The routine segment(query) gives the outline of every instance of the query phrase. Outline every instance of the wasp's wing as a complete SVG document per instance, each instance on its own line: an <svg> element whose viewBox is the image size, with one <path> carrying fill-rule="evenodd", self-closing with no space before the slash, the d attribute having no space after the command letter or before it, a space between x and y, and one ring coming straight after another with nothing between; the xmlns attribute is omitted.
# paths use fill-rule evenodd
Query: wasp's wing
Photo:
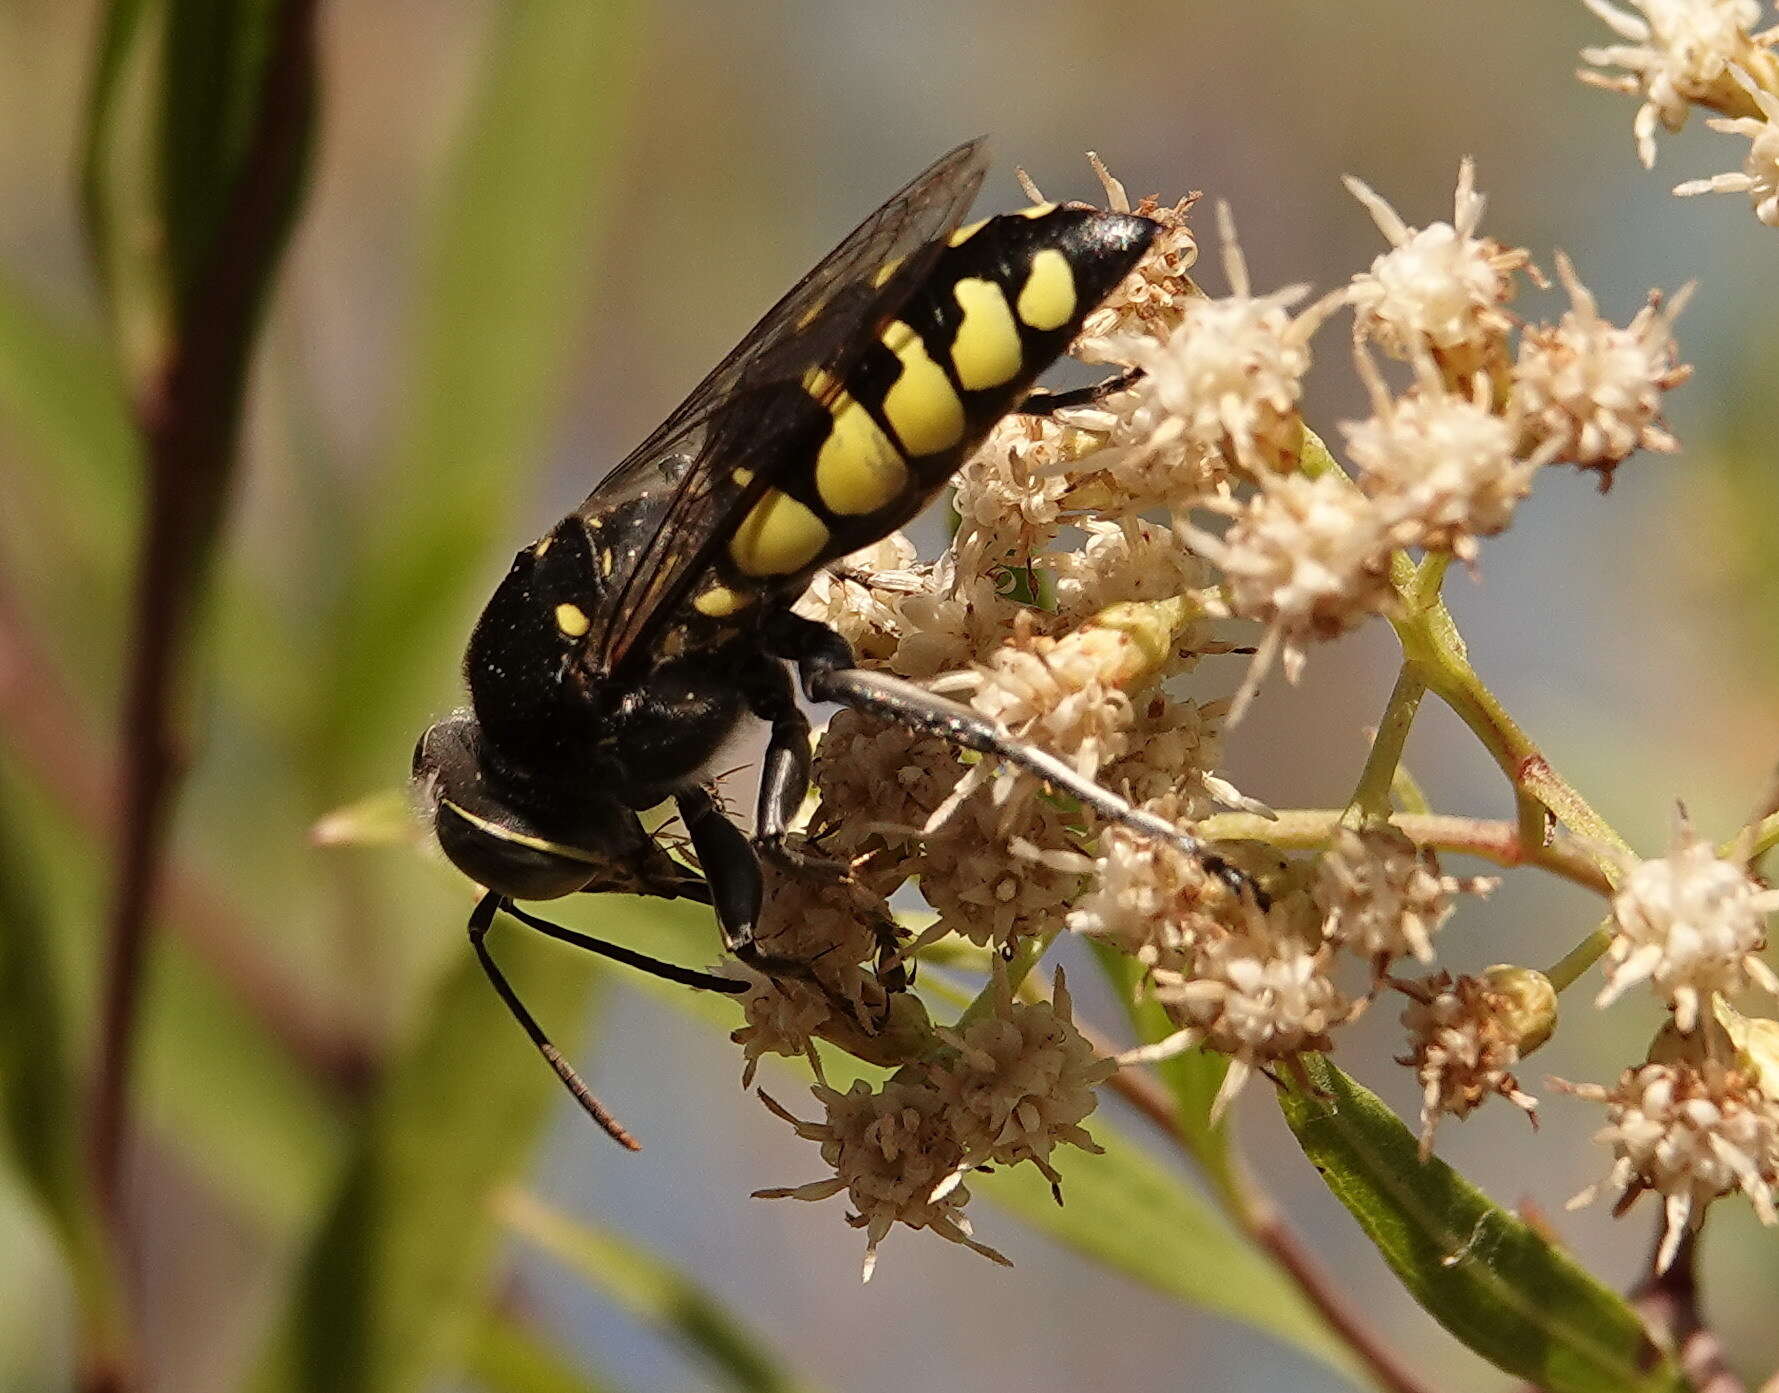
<svg viewBox="0 0 1779 1393"><path fill-rule="evenodd" d="M591 517L652 486L669 492L660 524L612 578L614 592L602 609L604 628L589 637L585 658L595 673L611 675L629 654L645 648L755 503L773 486L788 434L803 415L785 388L822 369L833 391L922 280L975 197L986 169L984 145L979 139L956 147L873 213L779 301L650 437L613 470L581 507ZM742 489L722 488L739 466L754 475Z"/></svg>

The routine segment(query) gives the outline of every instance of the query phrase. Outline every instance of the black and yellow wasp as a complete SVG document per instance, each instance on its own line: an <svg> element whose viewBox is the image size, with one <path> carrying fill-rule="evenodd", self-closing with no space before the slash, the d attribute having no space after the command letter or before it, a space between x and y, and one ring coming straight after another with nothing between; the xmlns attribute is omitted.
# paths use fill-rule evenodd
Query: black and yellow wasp
<svg viewBox="0 0 1779 1393"><path fill-rule="evenodd" d="M496 990L586 1111L622 1144L637 1145L597 1102L515 995L489 954L485 935L500 910L549 935L693 986L736 992L742 983L664 963L541 920L512 902L613 890L711 903L728 951L758 961L752 934L762 906L761 856L790 869L817 869L786 830L810 782L810 727L791 675L810 701L846 704L1028 769L1103 814L1199 853L1199 843L961 706L893 677L859 669L844 638L790 609L818 570L892 532L924 509L1001 417L1090 400L1094 392L1032 394L1032 386L1147 249L1159 226L1141 216L1052 203L961 225L985 173L981 141L955 148L878 209L790 291L666 421L542 539L520 551L474 629L465 660L471 707L430 727L413 759L444 852L486 891L469 920L470 939ZM751 838L724 815L707 784L711 761L745 716L771 724ZM637 815L669 798L675 801L699 869L673 858Z"/></svg>

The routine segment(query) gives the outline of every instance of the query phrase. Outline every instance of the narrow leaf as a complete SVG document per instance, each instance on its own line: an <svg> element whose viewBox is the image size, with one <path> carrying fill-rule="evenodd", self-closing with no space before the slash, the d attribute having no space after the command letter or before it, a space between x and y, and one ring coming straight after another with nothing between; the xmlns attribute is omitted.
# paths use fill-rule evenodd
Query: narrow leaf
<svg viewBox="0 0 1779 1393"><path fill-rule="evenodd" d="M458 1360L475 1326L497 1247L490 1197L521 1172L547 1118L564 1099L563 1090L515 1025L467 950L447 977L409 1050L393 1067L295 1284L294 1300L255 1386L262 1393L412 1393ZM503 920L490 936L491 948L518 994L565 1048L571 1051L596 966L586 956L540 939ZM588 1145L611 1146L588 1127Z"/></svg>
<svg viewBox="0 0 1779 1393"><path fill-rule="evenodd" d="M81 1152L77 1105L80 1094L70 1057L72 1030L63 1013L67 994L60 989L57 954L29 852L10 817L0 815L0 1002L0 1118L5 1144L63 1246L89 1332L88 1358L116 1359L121 1347L121 1317L115 1278ZM0 785L0 798L11 792Z"/></svg>
<svg viewBox="0 0 1779 1393"><path fill-rule="evenodd" d="M537 1331L508 1313L488 1313L473 1333L466 1360L465 1372L490 1393L610 1393L613 1386L586 1373Z"/></svg>
<svg viewBox="0 0 1779 1393"><path fill-rule="evenodd" d="M564 1264L634 1317L671 1337L703 1364L721 1386L745 1393L793 1393L805 1387L782 1368L777 1358L706 1290L677 1270L606 1230L564 1215L523 1192L509 1191L501 1196L497 1206L502 1219L516 1233Z"/></svg>
<svg viewBox="0 0 1779 1393"><path fill-rule="evenodd" d="M1131 1142L1095 1118L1089 1126L1106 1154L1064 1157L1063 1203L1059 1205L1043 1177L1032 1166L1017 1166L970 1183L981 1198L1012 1213L1042 1234L1183 1304L1242 1321L1362 1382L1350 1357L1280 1272L1224 1224L1202 1197Z"/></svg>
<svg viewBox="0 0 1779 1393"><path fill-rule="evenodd" d="M1279 1093L1282 1110L1299 1143L1338 1199L1349 1209L1412 1295L1452 1334L1488 1361L1550 1393L1680 1393L1687 1385L1665 1355L1653 1348L1634 1310L1561 1251L1438 1159L1420 1162L1416 1137L1380 1100L1327 1061L1311 1056L1306 1061L1307 1085L1291 1085Z"/></svg>
<svg viewBox="0 0 1779 1393"><path fill-rule="evenodd" d="M1227 1119L1214 1125L1210 1122L1210 1111L1228 1068L1228 1056L1195 1047L1151 1066L1167 1085L1176 1102L1176 1124L1182 1140L1211 1181L1224 1190L1233 1185L1231 1146ZM1092 943L1094 954L1119 1001L1123 1002L1133 1030L1141 1043L1157 1043L1172 1034L1176 1028L1158 1002L1142 990L1142 967L1136 960L1106 944Z"/></svg>
<svg viewBox="0 0 1779 1393"><path fill-rule="evenodd" d="M618 151L640 46L634 0L533 0L494 8L485 67L467 114L419 283L406 407L372 502L346 521L357 527L339 600L341 670L330 688L341 698L320 747L334 752L342 788L388 776L387 750L404 746L456 684L454 665L483 590L498 576L485 565L495 551L513 551L524 540L511 531L541 454L563 383L567 341L598 272L605 185Z"/></svg>

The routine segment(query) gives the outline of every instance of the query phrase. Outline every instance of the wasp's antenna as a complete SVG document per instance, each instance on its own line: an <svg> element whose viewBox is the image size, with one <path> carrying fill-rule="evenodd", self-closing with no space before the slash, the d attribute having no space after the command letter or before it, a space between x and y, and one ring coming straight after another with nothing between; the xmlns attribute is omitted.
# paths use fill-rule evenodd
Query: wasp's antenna
<svg viewBox="0 0 1779 1393"><path fill-rule="evenodd" d="M610 1137L628 1150L639 1151L642 1145L597 1099L577 1072L562 1055L518 997L490 955L484 940L496 914L503 906L501 896L491 891L484 895L472 913L468 928L471 943L484 970L497 993L580 1106Z"/></svg>

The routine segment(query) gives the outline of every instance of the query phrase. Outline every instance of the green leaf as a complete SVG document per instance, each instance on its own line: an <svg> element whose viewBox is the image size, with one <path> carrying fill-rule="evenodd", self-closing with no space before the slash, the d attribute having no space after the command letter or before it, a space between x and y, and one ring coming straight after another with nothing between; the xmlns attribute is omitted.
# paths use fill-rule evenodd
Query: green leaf
<svg viewBox="0 0 1779 1393"><path fill-rule="evenodd" d="M561 1214L521 1191L503 1193L498 1203L499 1214L514 1232L560 1261L642 1323L654 1327L677 1342L702 1363L719 1385L746 1393L796 1393L807 1386L792 1378L781 1366L776 1357L708 1292L679 1271L606 1230Z"/></svg>
<svg viewBox="0 0 1779 1393"><path fill-rule="evenodd" d="M1308 1086L1293 1084L1279 1093L1284 1114L1304 1151L1413 1296L1459 1340L1498 1367L1551 1393L1650 1393L1687 1388L1673 1364L1652 1347L1636 1314L1619 1295L1602 1285L1564 1253L1436 1158L1421 1163L1416 1136L1374 1095L1318 1056L1305 1058Z"/></svg>
<svg viewBox="0 0 1779 1393"><path fill-rule="evenodd" d="M479 1318L498 1240L490 1198L522 1171L547 1119L564 1098L560 1084L532 1049L466 949L440 989L415 1039L389 1074L295 1283L294 1299L253 1386L261 1393L412 1393L459 1359ZM491 949L521 998L570 1054L597 966L588 956L522 931L503 918L489 937ZM589 1144L608 1144L589 1128Z"/></svg>
<svg viewBox="0 0 1779 1393"><path fill-rule="evenodd" d="M1235 1186L1228 1120L1212 1125L1210 1111L1227 1072L1228 1056L1197 1047L1151 1065L1168 1087L1176 1102L1175 1123L1183 1142L1209 1178L1222 1192ZM1094 942L1090 945L1118 1000L1123 1002L1135 1036L1143 1043L1158 1043L1177 1030L1153 995L1142 989L1142 967L1136 960L1106 944Z"/></svg>
<svg viewBox="0 0 1779 1393"><path fill-rule="evenodd" d="M1043 1176L1026 1164L969 1182L984 1200L1004 1209L1061 1244L1186 1305L1239 1320L1302 1351L1363 1383L1351 1358L1285 1277L1222 1221L1203 1198L1146 1153L1096 1117L1089 1127L1106 1154L1062 1157L1064 1203L1058 1204Z"/></svg>
<svg viewBox="0 0 1779 1393"><path fill-rule="evenodd" d="M0 1119L7 1147L62 1244L90 1334L89 1358L116 1357L121 1347L121 1318L116 1281L80 1149L79 1089L70 1057L72 1030L64 1015L57 954L29 854L10 816L0 816L0 1003ZM0 784L0 797L10 806L10 789Z"/></svg>
<svg viewBox="0 0 1779 1393"><path fill-rule="evenodd" d="M151 383L204 398L180 407L212 412L200 449L221 458L230 454L245 367L259 313L301 198L314 126L313 0L110 0L96 58L83 166L87 226L109 296L126 373L140 391ZM185 382L164 361L177 340Z"/></svg>
<svg viewBox="0 0 1779 1393"><path fill-rule="evenodd" d="M476 606L497 577L485 564L494 551L517 549L513 528L538 465L564 377L568 339L600 269L599 234L607 208L606 183L619 151L641 46L635 0L532 0L495 7L485 68L465 121L414 301L421 309L410 335L414 356L402 424L364 505L341 520L358 531L348 554L347 583L339 590L340 670L329 689L339 697L320 747L333 753L342 792L387 776L389 748L403 748L458 680L454 668Z"/></svg>
<svg viewBox="0 0 1779 1393"><path fill-rule="evenodd" d="M176 1151L247 1219L268 1233L288 1238L302 1232L329 1193L345 1151L345 1131L335 1102L254 1015L183 941L169 935L158 942L142 1018L140 1086L142 1116L164 1145Z"/></svg>
<svg viewBox="0 0 1779 1393"><path fill-rule="evenodd" d="M612 1386L585 1373L534 1329L505 1313L488 1313L472 1335L466 1362L466 1373L491 1393L610 1393Z"/></svg>

